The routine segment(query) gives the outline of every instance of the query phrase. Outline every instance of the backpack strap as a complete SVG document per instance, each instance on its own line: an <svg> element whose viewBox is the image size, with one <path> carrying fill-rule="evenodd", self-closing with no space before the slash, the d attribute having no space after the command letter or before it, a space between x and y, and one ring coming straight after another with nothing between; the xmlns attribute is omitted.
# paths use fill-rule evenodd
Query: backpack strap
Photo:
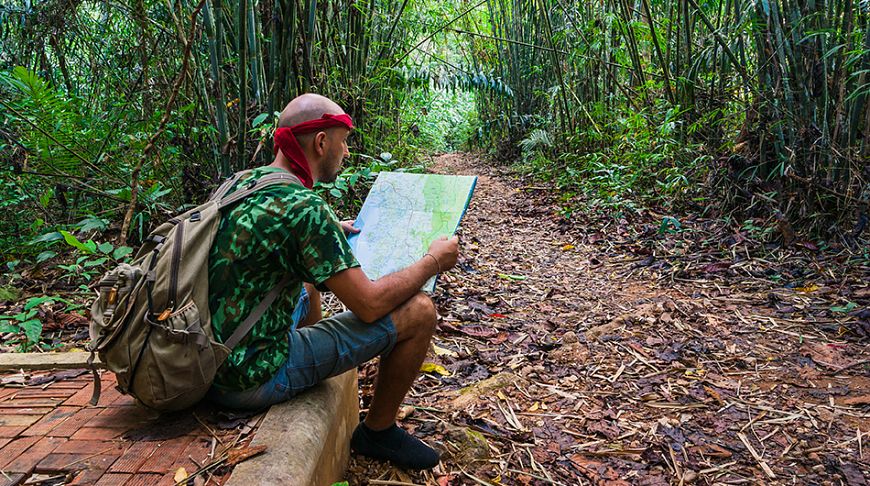
<svg viewBox="0 0 870 486"><path fill-rule="evenodd" d="M210 195L208 200L219 200L225 197L227 193L235 184L239 179L250 172L250 170L244 170L237 172L227 179Z"/></svg>
<svg viewBox="0 0 870 486"><path fill-rule="evenodd" d="M224 344L227 347L232 350L246 336L253 326L262 316L270 306L277 298L283 289L286 287L290 280L290 275L285 275L272 289L266 296L238 327Z"/></svg>
<svg viewBox="0 0 870 486"><path fill-rule="evenodd" d="M224 344L231 350L237 346L277 298L290 281L290 275L285 275L271 290L238 327ZM255 192L274 185L283 184L294 184L303 185L297 176L289 173L272 173L253 181L246 187L220 199L219 205L221 209L245 198Z"/></svg>
<svg viewBox="0 0 870 486"><path fill-rule="evenodd" d="M101 378L94 363L96 348L97 347L89 345L90 349L90 354L87 360L87 365L92 374L93 384L93 390L91 400L89 401L90 405L94 406L98 404L99 399L101 395Z"/></svg>
<svg viewBox="0 0 870 486"><path fill-rule="evenodd" d="M246 188L236 191L229 195L222 198L219 202L219 208L222 209L249 196L255 192L270 186L281 184L292 184L303 185L297 176L289 173L272 173L250 182Z"/></svg>

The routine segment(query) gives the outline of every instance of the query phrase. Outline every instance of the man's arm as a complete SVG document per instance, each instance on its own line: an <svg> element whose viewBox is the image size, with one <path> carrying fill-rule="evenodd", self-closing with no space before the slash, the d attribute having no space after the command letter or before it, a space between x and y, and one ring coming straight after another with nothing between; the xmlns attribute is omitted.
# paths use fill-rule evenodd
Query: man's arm
<svg viewBox="0 0 870 486"><path fill-rule="evenodd" d="M455 266L458 256L458 237L448 239L443 237L429 246L429 254L408 267L371 282L360 268L346 269L323 282L355 315L365 322L373 322L388 314L416 294L428 279L440 271L445 271Z"/></svg>
<svg viewBox="0 0 870 486"><path fill-rule="evenodd" d="M299 328L311 325L316 323L322 319L322 304L320 292L316 289L314 285L305 282L304 286L309 298L309 308L307 316L298 325Z"/></svg>

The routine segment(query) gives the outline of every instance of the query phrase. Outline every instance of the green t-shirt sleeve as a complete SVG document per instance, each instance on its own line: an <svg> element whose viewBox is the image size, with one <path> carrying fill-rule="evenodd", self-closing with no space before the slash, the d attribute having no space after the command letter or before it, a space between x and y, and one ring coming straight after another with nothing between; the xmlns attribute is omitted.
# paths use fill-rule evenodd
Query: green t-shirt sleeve
<svg viewBox="0 0 870 486"><path fill-rule="evenodd" d="M351 250L337 217L327 203L318 197L313 195L299 202L292 212L294 216L288 228L288 240L284 247L286 253L286 261L290 262L293 268L287 269L295 272L298 277L307 282L313 283L321 289L324 281L342 271L359 265Z"/></svg>

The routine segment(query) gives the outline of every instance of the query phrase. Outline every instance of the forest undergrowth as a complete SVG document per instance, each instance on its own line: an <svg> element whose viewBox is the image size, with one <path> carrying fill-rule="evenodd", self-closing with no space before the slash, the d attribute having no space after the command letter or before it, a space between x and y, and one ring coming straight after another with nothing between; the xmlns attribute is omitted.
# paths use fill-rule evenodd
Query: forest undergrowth
<svg viewBox="0 0 870 486"><path fill-rule="evenodd" d="M435 297L441 318L426 365L400 413L402 424L444 451L442 464L430 473L412 474L354 456L349 472L349 484L647 484L862 484L868 476L866 434L870 388L867 377L870 328L870 265L843 267L806 249L779 250L777 262L752 256L756 242L744 236L726 243L738 261L686 247L679 255L652 257L649 246L674 250L701 236L703 224L690 221L682 232L662 231L624 220L563 217L556 193L542 188L532 180L471 155L456 154L438 157L432 171L481 176L461 231L462 253L458 266L441 278ZM362 405L369 402L376 368L374 362L361 369Z"/></svg>

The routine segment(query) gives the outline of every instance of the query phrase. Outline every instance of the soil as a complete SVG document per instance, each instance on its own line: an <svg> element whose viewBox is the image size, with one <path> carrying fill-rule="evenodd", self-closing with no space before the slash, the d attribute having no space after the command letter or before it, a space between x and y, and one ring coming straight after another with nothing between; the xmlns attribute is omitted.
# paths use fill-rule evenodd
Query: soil
<svg viewBox="0 0 870 486"><path fill-rule="evenodd" d="M669 215L651 210L612 214L563 212L557 192L541 181L528 180L503 166L466 153L436 157L432 172L479 175L478 186L460 230L462 255L456 268L440 276L434 297L441 318L425 367L400 412L400 424L442 452L442 463L430 472L408 472L354 455L346 477L350 484L511 484L526 485L565 484L795 484L866 485L870 472L870 251L853 240L839 243L797 240L783 246L750 222L733 226L696 214ZM80 348L87 339L86 299L92 295L37 267L22 272L24 295L0 304L4 316L23 312L23 298L67 288L72 305L64 302L46 303L37 308L45 342L59 350ZM362 415L370 401L377 363L360 368ZM17 351L22 335L8 332L0 336L0 352Z"/></svg>
<svg viewBox="0 0 870 486"><path fill-rule="evenodd" d="M430 472L408 472L355 455L348 471L349 484L642 484L866 484L870 473L870 368L867 262L855 264L851 253L822 254L810 242L773 250L744 233L716 234L702 218L687 218L676 232L655 223L663 218L653 213L646 223L576 214L566 220L548 187L519 179L509 170L465 153L439 156L431 169L438 173L479 175L478 186L460 232L462 253L458 266L440 277L434 297L441 317L427 363L435 364L416 381L401 412L401 425L442 452L442 463ZM365 414L377 368L373 362L361 370L361 401Z"/></svg>

